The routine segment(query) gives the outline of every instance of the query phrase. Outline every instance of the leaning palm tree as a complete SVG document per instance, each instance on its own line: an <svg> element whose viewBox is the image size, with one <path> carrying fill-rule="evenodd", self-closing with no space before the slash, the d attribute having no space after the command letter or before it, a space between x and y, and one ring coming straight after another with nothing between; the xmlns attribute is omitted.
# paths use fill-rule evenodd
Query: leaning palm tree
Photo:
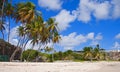
<svg viewBox="0 0 120 72"><path fill-rule="evenodd" d="M91 47L84 47L83 51L84 53L84 57L85 59L89 59L92 60L92 55L93 57L92 53L93 55L93 48Z"/></svg>
<svg viewBox="0 0 120 72"><path fill-rule="evenodd" d="M45 26L41 16L38 16L34 19L34 21L27 25L28 28L27 28L27 33L30 41L31 40L32 46L33 46L32 49L34 48L34 45L38 45L39 43L43 43L44 44L47 40L46 36L44 35L46 33L45 31L46 31ZM29 56L28 56L27 61L29 59L30 53ZM31 52L30 52L31 53Z"/></svg>
<svg viewBox="0 0 120 72"><path fill-rule="evenodd" d="M104 59L105 59L105 50L104 49L99 47L99 45L98 43L94 49L94 55L95 59L99 60Z"/></svg>
<svg viewBox="0 0 120 72"><path fill-rule="evenodd" d="M30 2L25 2L27 3L18 3L15 8L15 13L14 11L15 15L14 13L14 20L15 18L16 22L20 22L19 21L23 23L23 24L27 24L32 22L33 21L35 17L35 12L34 14L35 9L35 5L34 4ZM11 61L14 57L16 52L17 52L17 48L13 53L10 58L11 58ZM24 36L28 34L27 32ZM26 29L25 28L25 30L26 30Z"/></svg>
<svg viewBox="0 0 120 72"><path fill-rule="evenodd" d="M95 49L94 47L94 55L95 59L99 60L101 55L100 49L96 47Z"/></svg>

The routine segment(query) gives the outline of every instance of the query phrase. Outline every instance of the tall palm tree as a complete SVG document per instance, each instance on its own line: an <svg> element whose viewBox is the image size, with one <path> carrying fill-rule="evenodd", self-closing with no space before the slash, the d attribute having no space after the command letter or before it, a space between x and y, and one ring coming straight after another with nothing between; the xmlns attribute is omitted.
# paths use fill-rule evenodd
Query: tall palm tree
<svg viewBox="0 0 120 72"><path fill-rule="evenodd" d="M7 3L7 0L1 0L0 3L0 30L2 34L4 40L4 34L3 30L5 30L4 23L5 25L4 18L4 8Z"/></svg>
<svg viewBox="0 0 120 72"><path fill-rule="evenodd" d="M58 41L61 39L59 34L58 31L57 22L56 24L55 19L51 18L49 18L47 22L47 27L50 34L49 38L50 37L49 39L51 43L52 41L54 47L54 43L60 42ZM54 58L53 53L54 55L54 50L53 49L52 59L54 62L54 59L53 56ZM52 48L54 48L53 46Z"/></svg>
<svg viewBox="0 0 120 72"><path fill-rule="evenodd" d="M27 25L28 29L27 27L27 33L29 37L30 41L31 39L32 46L33 44L32 50L34 47L34 45L38 44L37 45L40 43L41 43L45 44L47 40L46 36L43 35L47 32L45 32L46 30L43 20L41 16L37 16L37 17L33 20L34 21ZM30 55L29 53L28 60ZM31 53L31 52L30 51L30 53Z"/></svg>
<svg viewBox="0 0 120 72"><path fill-rule="evenodd" d="M25 2L27 3L18 3L15 8L15 13L14 11L15 15L14 13L14 18L16 21L17 23L19 21L25 24L31 23L33 20L35 16L34 12L35 10L35 5L34 4L30 2ZM17 49L16 49L11 56L11 61L13 59L17 51ZM24 34L20 36L24 36L28 34L26 33ZM26 32L26 31L25 30L25 32ZM26 42L26 44L27 44L27 43Z"/></svg>
<svg viewBox="0 0 120 72"><path fill-rule="evenodd" d="M9 22L8 25L9 26L8 31L8 41L9 43L10 31L10 20L12 17L14 12L14 8L11 3L7 3L4 9L5 9L5 16L7 16L9 21L7 22Z"/></svg>
<svg viewBox="0 0 120 72"><path fill-rule="evenodd" d="M4 19L5 15L5 11L4 13L5 9L3 8L5 8L8 1L9 0L1 0L0 3L0 30L2 34L3 39L4 41L4 34L3 30L5 30L4 23L5 25L5 19L4 21L5 17ZM4 54L4 47L3 49L3 56Z"/></svg>

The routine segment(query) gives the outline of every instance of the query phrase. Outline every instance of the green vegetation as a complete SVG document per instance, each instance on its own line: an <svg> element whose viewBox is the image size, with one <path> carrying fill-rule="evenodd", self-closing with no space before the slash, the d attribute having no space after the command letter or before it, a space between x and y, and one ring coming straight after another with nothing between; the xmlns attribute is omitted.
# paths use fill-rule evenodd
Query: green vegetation
<svg viewBox="0 0 120 72"><path fill-rule="evenodd" d="M11 43L6 42L2 39L0 39L0 61L9 61L9 59L12 54L17 47L13 45L9 44ZM17 51L14 57L14 59L18 60L19 58L20 60L20 56L21 50L19 47L19 51Z"/></svg>
<svg viewBox="0 0 120 72"><path fill-rule="evenodd" d="M16 54L19 50L19 47L21 47L22 51L21 53L25 50L26 46L26 45L30 40L33 47L31 47L33 50L35 44L36 45L45 45L50 42L54 43L52 44L59 42L60 38L60 36L58 32L57 25L57 24L53 18L49 18L46 22L42 17L42 13L40 11L36 10L36 9L35 5L31 2L21 2L16 4L12 4L12 3L8 1L10 0L1 0L0 3L0 30L2 35L3 40L5 40L7 39L4 39L4 32L5 28L4 25L7 20L8 20L8 27L9 25L8 34L8 40L7 38L8 43L9 43L10 29L11 23L10 23L12 19L17 25L17 23L21 23L23 25L19 26L18 30L17 30L19 34L18 38L18 42L17 47L14 51L10 57L10 61L14 60L14 58ZM29 60L29 56L30 58L32 52L30 52L28 56L28 60ZM40 48L41 47L37 48L40 49ZM21 56L21 60L22 58L22 56ZM21 54L20 55L23 55Z"/></svg>
<svg viewBox="0 0 120 72"><path fill-rule="evenodd" d="M41 59L40 60L48 62L52 62L54 57L54 61L61 61L59 60L64 61L73 61L77 62L88 61L96 61L105 60L106 55L105 57L105 51L103 49L99 48L99 46L98 44L95 48L89 47L84 47L82 51L76 51L68 50L64 52L61 52L61 51L53 53L54 54L49 53L49 51L52 51L52 48L47 47L44 49L46 53L42 52L39 52L35 50L28 50L24 51L22 55L23 55L23 59L26 59L27 61L34 61L36 58L40 57ZM27 59L27 55L28 56L31 51L31 55L29 56L29 60L28 60Z"/></svg>

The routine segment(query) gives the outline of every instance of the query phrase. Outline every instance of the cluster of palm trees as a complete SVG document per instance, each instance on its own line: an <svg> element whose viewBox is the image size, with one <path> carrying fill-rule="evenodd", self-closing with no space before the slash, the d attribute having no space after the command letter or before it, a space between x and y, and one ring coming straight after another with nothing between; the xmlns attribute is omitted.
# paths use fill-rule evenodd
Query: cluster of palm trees
<svg viewBox="0 0 120 72"><path fill-rule="evenodd" d="M50 18L46 21L44 21L42 17L41 12L36 10L35 7L35 5L31 2L26 2L15 4L14 5L7 0L0 0L0 30L4 40L4 33L3 31L5 30L4 23L5 25L5 20L6 20L10 21L8 23L9 27L8 32L9 30L8 35L8 41L9 43L10 31L10 25L11 27L10 20L12 19L17 23L23 23L21 24L23 25L19 26L18 31L19 36L18 37L18 42L17 47L20 47L23 49L21 50L25 50L26 46L26 45L30 40L33 47L31 48L33 49L35 45L39 44L40 47L38 49L42 48L41 47L41 45L48 45L46 44L52 42L53 44L59 42L60 38L60 36L58 32L57 23L56 24L55 19L51 18ZM13 53L10 58L10 62L11 61L14 59L15 53L20 49L18 48L13 52Z"/></svg>
<svg viewBox="0 0 120 72"><path fill-rule="evenodd" d="M91 47L84 47L83 50L83 55L84 53L83 57L84 55L84 59L89 60L105 60L105 56L106 56L105 50L99 47L99 43L98 46L97 44L95 48Z"/></svg>

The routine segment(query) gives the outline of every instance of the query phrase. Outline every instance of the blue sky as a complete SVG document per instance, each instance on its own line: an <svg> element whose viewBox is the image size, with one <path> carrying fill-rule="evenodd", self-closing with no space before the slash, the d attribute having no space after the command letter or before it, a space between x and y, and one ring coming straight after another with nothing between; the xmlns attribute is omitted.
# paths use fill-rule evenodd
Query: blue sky
<svg viewBox="0 0 120 72"><path fill-rule="evenodd" d="M105 50L116 49L120 49L120 4L120 0L13 0L13 3L29 1L35 3L36 7L36 9L41 11L42 13L43 18L46 20L51 17L55 18L57 23L58 23L59 31L61 35L62 39L59 44L56 44L55 47L56 50L65 50L69 49L76 50L81 50L83 47L88 46L93 46L93 48L96 44L100 44L101 47L107 49ZM17 42L17 39L15 35L14 29L16 29L17 28L15 24L13 22L11 33L11 43L13 43ZM52 44L47 44L50 45ZM30 46L29 44L28 47ZM13 33L12 31L13 29ZM37 49L37 46L36 47Z"/></svg>

